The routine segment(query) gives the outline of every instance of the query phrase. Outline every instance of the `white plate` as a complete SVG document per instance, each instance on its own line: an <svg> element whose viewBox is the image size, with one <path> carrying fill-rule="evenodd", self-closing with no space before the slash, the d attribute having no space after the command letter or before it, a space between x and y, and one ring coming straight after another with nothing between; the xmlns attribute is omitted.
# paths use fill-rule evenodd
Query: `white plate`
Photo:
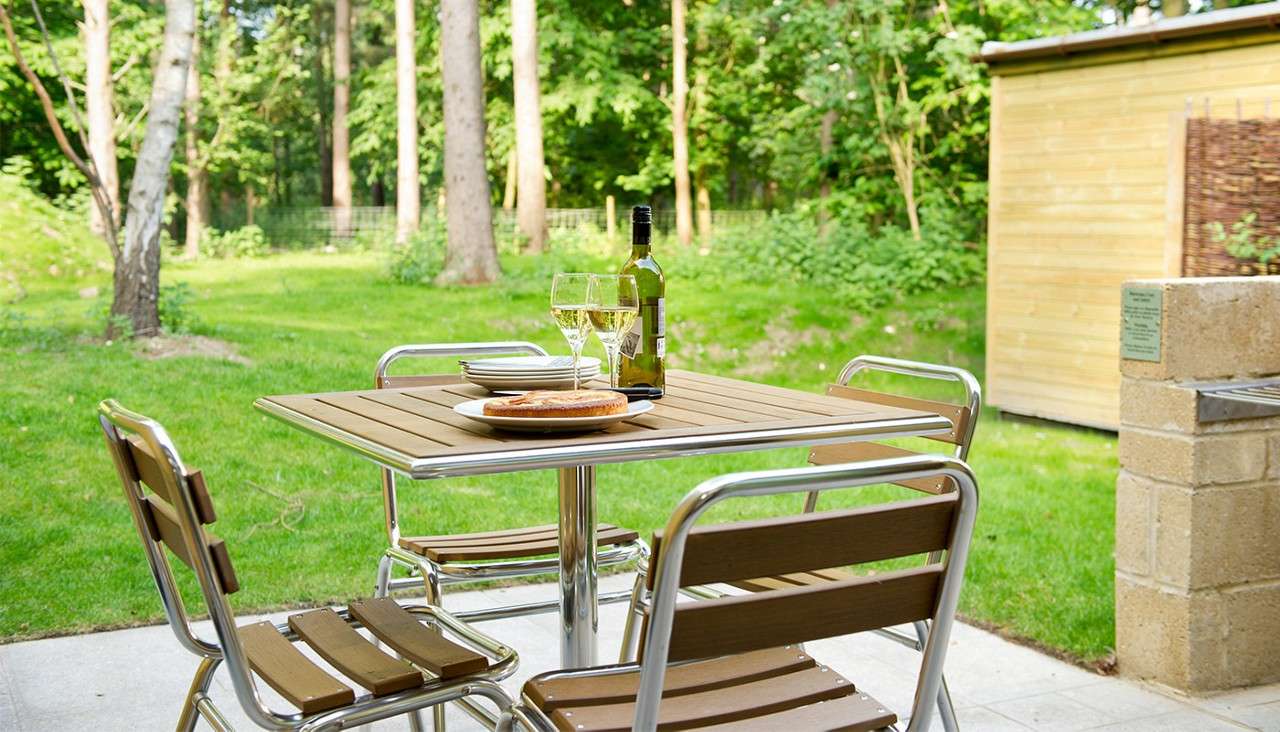
<svg viewBox="0 0 1280 732"><path fill-rule="evenodd" d="M470 359L459 362L468 370L476 369L484 372L505 371L571 371L573 365L572 356L522 356L481 359ZM579 359L579 367L584 370L590 367L598 367L602 364L599 358L584 356Z"/></svg>
<svg viewBox="0 0 1280 732"><path fill-rule="evenodd" d="M508 390L543 389L561 387L572 387L574 380L572 375L562 377L540 378L500 377L480 377L469 375L464 375L465 379L470 382L494 390ZM584 381L595 377L596 375L581 374L580 381Z"/></svg>
<svg viewBox="0 0 1280 732"><path fill-rule="evenodd" d="M506 430L525 432L564 432L587 431L601 429L609 425L650 411L654 407L651 401L629 402L626 413L583 417L570 417L560 418L493 416L484 414L483 406L487 399L477 399L455 405L453 409L456 413L473 420Z"/></svg>
<svg viewBox="0 0 1280 732"><path fill-rule="evenodd" d="M505 378L543 378L572 376L573 369L549 371L488 371L476 369L463 369L464 374L484 377ZM582 374L598 374L601 370L597 367L584 367L578 372Z"/></svg>

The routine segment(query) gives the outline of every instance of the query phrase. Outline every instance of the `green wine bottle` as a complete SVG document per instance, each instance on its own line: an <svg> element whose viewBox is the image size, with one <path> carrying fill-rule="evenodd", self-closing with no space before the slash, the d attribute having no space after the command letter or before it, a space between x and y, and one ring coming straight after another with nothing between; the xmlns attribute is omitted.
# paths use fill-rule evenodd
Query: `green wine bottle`
<svg viewBox="0 0 1280 732"><path fill-rule="evenodd" d="M636 319L632 328L624 337L620 348L621 356L619 386L646 386L665 389L664 361L665 357L665 281L661 268L651 254L652 216L650 206L635 206L632 211L632 254L619 273L625 275L632 275L635 279L640 302L640 317Z"/></svg>

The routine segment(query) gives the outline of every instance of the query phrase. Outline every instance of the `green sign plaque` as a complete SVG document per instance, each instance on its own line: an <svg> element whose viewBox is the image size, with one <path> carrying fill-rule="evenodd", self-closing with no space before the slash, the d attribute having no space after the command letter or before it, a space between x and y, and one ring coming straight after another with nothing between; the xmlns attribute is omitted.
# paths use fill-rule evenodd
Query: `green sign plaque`
<svg viewBox="0 0 1280 732"><path fill-rule="evenodd" d="M1121 356L1125 359L1159 362L1161 358L1162 289L1157 287L1124 287L1122 291L1122 311Z"/></svg>

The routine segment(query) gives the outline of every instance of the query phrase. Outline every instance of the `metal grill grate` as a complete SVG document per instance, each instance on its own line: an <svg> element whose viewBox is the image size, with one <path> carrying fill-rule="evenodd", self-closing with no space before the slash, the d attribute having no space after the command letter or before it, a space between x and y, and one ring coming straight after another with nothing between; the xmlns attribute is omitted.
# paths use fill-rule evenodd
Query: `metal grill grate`
<svg viewBox="0 0 1280 732"><path fill-rule="evenodd" d="M1280 415L1280 379L1259 382L1206 385L1197 386L1199 422L1208 422L1265 417Z"/></svg>

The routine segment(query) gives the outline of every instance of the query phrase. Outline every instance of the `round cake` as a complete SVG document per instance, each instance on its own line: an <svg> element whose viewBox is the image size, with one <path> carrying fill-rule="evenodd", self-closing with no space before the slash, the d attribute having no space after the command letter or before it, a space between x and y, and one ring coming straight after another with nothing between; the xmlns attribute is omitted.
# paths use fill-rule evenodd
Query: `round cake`
<svg viewBox="0 0 1280 732"><path fill-rule="evenodd" d="M627 398L622 394L610 391L594 390L560 391L536 390L520 395L490 399L483 404L484 414L491 416L557 418L596 416L622 414L627 411Z"/></svg>

